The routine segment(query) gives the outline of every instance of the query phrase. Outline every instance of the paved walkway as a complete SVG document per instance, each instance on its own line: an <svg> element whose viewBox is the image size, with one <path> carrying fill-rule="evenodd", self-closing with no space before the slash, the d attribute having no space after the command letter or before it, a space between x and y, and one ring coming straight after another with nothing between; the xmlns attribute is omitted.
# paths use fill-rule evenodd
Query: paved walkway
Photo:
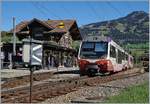
<svg viewBox="0 0 150 104"><path fill-rule="evenodd" d="M1 71L0 69L1 74L1 78L8 78L17 77L27 75L31 74L29 73L31 72L27 69L2 69ZM44 69L42 69L34 71L34 73L50 72L57 72L57 68L50 68L50 70ZM58 68L58 71L65 71L74 70L78 70L78 68L76 67L71 67L67 68Z"/></svg>

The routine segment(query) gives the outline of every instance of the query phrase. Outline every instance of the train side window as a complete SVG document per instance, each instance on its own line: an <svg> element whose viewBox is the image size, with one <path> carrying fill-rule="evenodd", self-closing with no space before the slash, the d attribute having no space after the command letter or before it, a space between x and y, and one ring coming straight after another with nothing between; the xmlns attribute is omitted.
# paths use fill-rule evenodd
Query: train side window
<svg viewBox="0 0 150 104"><path fill-rule="evenodd" d="M126 60L128 60L128 55L126 53Z"/></svg>
<svg viewBox="0 0 150 104"><path fill-rule="evenodd" d="M125 56L123 51L122 54L122 60L125 60Z"/></svg>
<svg viewBox="0 0 150 104"><path fill-rule="evenodd" d="M125 53L123 51L122 53L122 60L126 60L125 57Z"/></svg>
<svg viewBox="0 0 150 104"><path fill-rule="evenodd" d="M122 53L119 49L118 52L118 63L120 63L121 65L122 61Z"/></svg>
<svg viewBox="0 0 150 104"><path fill-rule="evenodd" d="M126 58L126 54L124 52L124 60L128 60Z"/></svg>
<svg viewBox="0 0 150 104"><path fill-rule="evenodd" d="M133 63L133 58L130 58L131 63Z"/></svg>
<svg viewBox="0 0 150 104"><path fill-rule="evenodd" d="M115 58L116 58L116 51L114 46L110 46L110 57Z"/></svg>

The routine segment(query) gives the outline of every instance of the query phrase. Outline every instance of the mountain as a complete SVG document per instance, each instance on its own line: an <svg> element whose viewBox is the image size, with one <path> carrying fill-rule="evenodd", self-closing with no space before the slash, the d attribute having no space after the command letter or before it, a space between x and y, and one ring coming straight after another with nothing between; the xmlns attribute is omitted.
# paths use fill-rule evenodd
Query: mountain
<svg viewBox="0 0 150 104"><path fill-rule="evenodd" d="M149 17L148 13L147 13L143 11L135 11L131 13L127 15L127 16L112 20L108 21L93 23L88 24L81 27L80 28L81 33L83 38L84 38L89 35L102 35L111 37L112 39L121 44L130 43L140 43L149 41Z"/></svg>

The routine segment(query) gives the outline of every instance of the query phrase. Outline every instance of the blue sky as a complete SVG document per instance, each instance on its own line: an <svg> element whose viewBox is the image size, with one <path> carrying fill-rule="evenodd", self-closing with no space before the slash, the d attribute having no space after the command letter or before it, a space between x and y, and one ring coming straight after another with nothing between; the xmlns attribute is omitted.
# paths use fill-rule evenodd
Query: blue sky
<svg viewBox="0 0 150 104"><path fill-rule="evenodd" d="M36 1L21 1L23 2L15 1L11 2L9 1L6 1L2 2L2 30L4 30L6 31L11 29L12 27L12 18L13 16L16 17L16 24L24 20L30 20L33 18L37 18L43 20L47 20L48 18L53 20L54 18L55 20L62 19L76 19L78 26L80 26L91 23L98 22L106 20L116 19L120 17L125 16L130 13L134 11L144 11L148 13L148 1L113 1L109 2L103 1L94 1L88 2L82 1L77 1L63 2L59 1L55 2L47 1L41 2L43 1L34 2Z"/></svg>

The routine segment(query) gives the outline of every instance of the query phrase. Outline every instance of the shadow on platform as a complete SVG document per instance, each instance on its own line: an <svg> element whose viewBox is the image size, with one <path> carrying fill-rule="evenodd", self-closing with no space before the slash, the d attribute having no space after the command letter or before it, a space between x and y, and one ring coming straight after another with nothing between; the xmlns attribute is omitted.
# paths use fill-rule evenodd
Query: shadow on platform
<svg viewBox="0 0 150 104"><path fill-rule="evenodd" d="M80 71L78 70L68 70L66 71L60 71L53 73L56 74L80 74Z"/></svg>

